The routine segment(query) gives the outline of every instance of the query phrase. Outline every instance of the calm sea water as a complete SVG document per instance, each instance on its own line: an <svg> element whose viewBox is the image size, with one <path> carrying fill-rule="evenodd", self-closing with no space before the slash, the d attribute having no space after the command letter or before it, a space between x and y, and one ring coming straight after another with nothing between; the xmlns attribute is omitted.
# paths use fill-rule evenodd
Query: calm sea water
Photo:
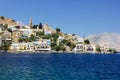
<svg viewBox="0 0 120 80"><path fill-rule="evenodd" d="M36 54L38 53L34 54L11 54L4 53L0 54L0 80L120 80L120 54L108 55L102 54Z"/></svg>

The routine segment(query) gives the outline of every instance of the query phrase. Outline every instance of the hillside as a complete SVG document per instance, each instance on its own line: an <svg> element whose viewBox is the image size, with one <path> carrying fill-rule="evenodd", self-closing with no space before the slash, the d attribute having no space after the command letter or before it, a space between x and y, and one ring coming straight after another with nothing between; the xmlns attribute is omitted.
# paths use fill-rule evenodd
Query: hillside
<svg viewBox="0 0 120 80"><path fill-rule="evenodd" d="M18 23L16 21L10 18L6 18L2 16L0 16L0 24L8 24L10 26L16 25Z"/></svg>
<svg viewBox="0 0 120 80"><path fill-rule="evenodd" d="M111 48L113 48L117 50L118 51L120 51L120 34L114 33L103 33L101 34L97 34L91 35L87 37L91 42L95 44L99 44L101 46L107 45L108 46Z"/></svg>

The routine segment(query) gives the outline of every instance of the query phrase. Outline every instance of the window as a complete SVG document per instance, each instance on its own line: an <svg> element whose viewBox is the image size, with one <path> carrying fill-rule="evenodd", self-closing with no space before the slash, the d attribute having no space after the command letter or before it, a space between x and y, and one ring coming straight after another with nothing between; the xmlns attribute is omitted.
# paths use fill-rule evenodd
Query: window
<svg viewBox="0 0 120 80"><path fill-rule="evenodd" d="M76 46L77 49L79 49L79 46Z"/></svg>

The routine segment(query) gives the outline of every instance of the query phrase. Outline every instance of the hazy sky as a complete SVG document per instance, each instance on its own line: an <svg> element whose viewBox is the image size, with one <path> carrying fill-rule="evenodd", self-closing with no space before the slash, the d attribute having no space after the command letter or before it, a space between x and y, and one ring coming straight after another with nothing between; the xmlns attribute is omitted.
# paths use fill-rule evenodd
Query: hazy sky
<svg viewBox="0 0 120 80"><path fill-rule="evenodd" d="M110 32L120 33L120 0L0 0L0 15L3 16L15 19L15 20L25 22L23 23L28 24L29 20L29 18L32 18L34 24L39 24L40 22L45 23L47 23L54 28L59 27L61 28L63 32L68 33L73 33L81 35L85 34L85 35L97 33Z"/></svg>

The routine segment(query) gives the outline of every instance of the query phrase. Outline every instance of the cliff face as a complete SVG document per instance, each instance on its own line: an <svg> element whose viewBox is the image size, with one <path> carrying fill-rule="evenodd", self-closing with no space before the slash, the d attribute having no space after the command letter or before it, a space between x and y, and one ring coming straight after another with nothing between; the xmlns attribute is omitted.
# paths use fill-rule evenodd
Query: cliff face
<svg viewBox="0 0 120 80"><path fill-rule="evenodd" d="M17 22L15 20L8 18L6 18L2 16L0 16L0 24L9 24L7 25L12 26L17 25Z"/></svg>
<svg viewBox="0 0 120 80"><path fill-rule="evenodd" d="M97 34L91 35L87 37L91 42L95 44L99 44L101 46L107 45L108 46L111 48L113 48L117 50L118 51L120 51L120 34L114 33L103 33L101 34Z"/></svg>

